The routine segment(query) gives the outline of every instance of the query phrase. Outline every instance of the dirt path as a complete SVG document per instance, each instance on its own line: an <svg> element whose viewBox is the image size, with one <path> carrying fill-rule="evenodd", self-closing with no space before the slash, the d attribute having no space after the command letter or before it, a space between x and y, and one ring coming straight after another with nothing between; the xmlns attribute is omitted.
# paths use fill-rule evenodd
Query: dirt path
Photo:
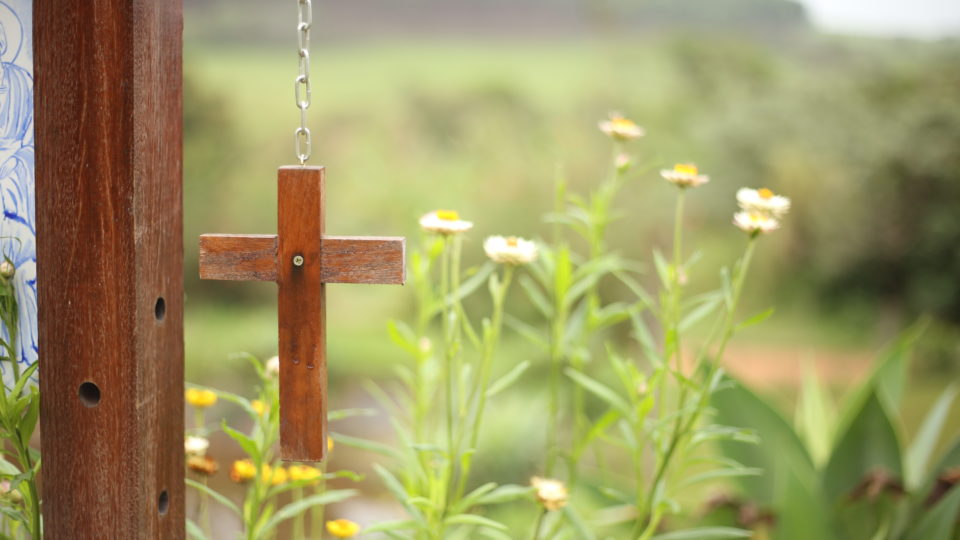
<svg viewBox="0 0 960 540"><path fill-rule="evenodd" d="M859 381L869 373L875 353L868 351L857 351L808 347L799 347L791 349L779 347L749 346L730 347L726 355L725 365L728 371L755 387L797 386L802 380L807 365L813 365L821 380L830 384L842 385Z"/></svg>

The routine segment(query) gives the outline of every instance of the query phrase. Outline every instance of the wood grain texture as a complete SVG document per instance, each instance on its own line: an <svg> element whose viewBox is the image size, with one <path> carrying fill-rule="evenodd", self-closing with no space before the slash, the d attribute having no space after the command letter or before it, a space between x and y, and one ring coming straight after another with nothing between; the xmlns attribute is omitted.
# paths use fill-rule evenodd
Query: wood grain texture
<svg viewBox="0 0 960 540"><path fill-rule="evenodd" d="M184 538L182 251L182 143L181 64L182 5L180 0L35 0L34 7L36 118L36 208L37 212L41 420L43 463L42 486L45 537L58 539L139 538ZM78 397L78 388L87 381L100 389L100 403L87 408ZM164 298L163 320L154 316L158 298Z"/></svg>
<svg viewBox="0 0 960 540"><path fill-rule="evenodd" d="M324 236L322 240L321 256L322 262L322 279L324 283L389 284L403 284L405 280L405 239L401 237L334 237Z"/></svg>
<svg viewBox="0 0 960 540"><path fill-rule="evenodd" d="M325 457L327 441L327 383L325 317L325 287L321 278L321 240L324 224L324 169L320 167L282 167L278 175L278 249L280 393L280 442L282 459L292 461L320 461ZM303 258L303 265L297 266L293 261L298 256Z"/></svg>
<svg viewBox="0 0 960 540"><path fill-rule="evenodd" d="M403 284L405 280L405 239L401 237L349 237L323 236L321 240L321 279L323 283L386 284ZM276 235L250 235L209 234L200 236L200 279L255 281L276 281L278 276L277 257L278 240Z"/></svg>
<svg viewBox="0 0 960 540"><path fill-rule="evenodd" d="M207 234L200 237L200 253L199 262L201 279L253 281L277 281L278 276L277 261L278 240L277 235L253 235Z"/></svg>

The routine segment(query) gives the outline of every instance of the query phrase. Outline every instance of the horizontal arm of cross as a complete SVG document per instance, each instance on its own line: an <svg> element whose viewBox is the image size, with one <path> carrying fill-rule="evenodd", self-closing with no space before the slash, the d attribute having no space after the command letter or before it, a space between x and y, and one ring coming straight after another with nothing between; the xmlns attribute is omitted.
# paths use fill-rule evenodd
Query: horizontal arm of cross
<svg viewBox="0 0 960 540"><path fill-rule="evenodd" d="M405 280L404 264L405 254L405 239L401 237L363 237L323 236L321 240L321 281L326 283L403 284ZM200 275L201 279L253 281L277 281L279 264L278 257L278 235L205 234L200 236Z"/></svg>

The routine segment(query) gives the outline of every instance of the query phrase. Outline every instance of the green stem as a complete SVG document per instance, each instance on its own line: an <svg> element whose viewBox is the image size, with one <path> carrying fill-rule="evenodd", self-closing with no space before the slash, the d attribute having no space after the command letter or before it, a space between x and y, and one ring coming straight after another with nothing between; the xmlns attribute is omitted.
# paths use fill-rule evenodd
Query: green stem
<svg viewBox="0 0 960 540"><path fill-rule="evenodd" d="M539 514L536 521L533 529L533 533L530 540L538 540L540 536L541 529L546 516L548 514L548 510L544 508Z"/></svg>
<svg viewBox="0 0 960 540"><path fill-rule="evenodd" d="M560 391L563 362L562 353L562 343L565 323L565 316L562 312L563 299L556 299L554 309L554 319L551 326L550 339L550 370L548 423L546 445L546 459L545 472L546 476L552 476L557 456L558 444L559 411Z"/></svg>
<svg viewBox="0 0 960 540"><path fill-rule="evenodd" d="M507 264L504 269L503 277L497 290L493 292L493 311L491 316L490 333L485 341L483 351L479 373L479 384L475 386L476 396L471 399L471 403L475 399L477 403L471 424L472 429L469 441L469 448L476 450L487 400L487 389L492 372L494 356L500 339L503 323L504 303L511 284L515 270L515 266ZM461 475L457 495L457 500L463 495L472 465L472 459L466 461Z"/></svg>
<svg viewBox="0 0 960 540"><path fill-rule="evenodd" d="M710 392L705 391L700 394L697 406L684 423L682 412L678 409L678 421L663 459L659 462L649 490L650 494L643 505L636 524L634 538L645 538L654 531L657 524L652 518L645 528L643 523L651 513L653 498L677 454L678 450L709 404ZM745 281L754 253L756 242L756 235L752 235L749 240L744 254L737 265L734 279L731 303L726 316L722 335L705 380L708 385L719 368L727 345L735 330L736 314ZM697 362L698 367L702 360L703 353ZM686 407L685 403L681 403L680 407ZM646 531L642 536L638 531Z"/></svg>

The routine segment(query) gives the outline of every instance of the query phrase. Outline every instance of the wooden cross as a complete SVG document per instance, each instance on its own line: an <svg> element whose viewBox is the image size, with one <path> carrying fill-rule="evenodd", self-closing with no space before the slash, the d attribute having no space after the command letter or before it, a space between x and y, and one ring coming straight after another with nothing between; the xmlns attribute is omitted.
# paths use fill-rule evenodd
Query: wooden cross
<svg viewBox="0 0 960 540"><path fill-rule="evenodd" d="M405 239L400 237L333 237L324 235L324 167L280 167L278 174L278 235L232 235L210 234L200 236L200 275L201 279L276 281L279 287L280 428L281 458L290 461L321 461L327 449L326 408L327 390L325 323L325 283L403 284L405 276Z"/></svg>

